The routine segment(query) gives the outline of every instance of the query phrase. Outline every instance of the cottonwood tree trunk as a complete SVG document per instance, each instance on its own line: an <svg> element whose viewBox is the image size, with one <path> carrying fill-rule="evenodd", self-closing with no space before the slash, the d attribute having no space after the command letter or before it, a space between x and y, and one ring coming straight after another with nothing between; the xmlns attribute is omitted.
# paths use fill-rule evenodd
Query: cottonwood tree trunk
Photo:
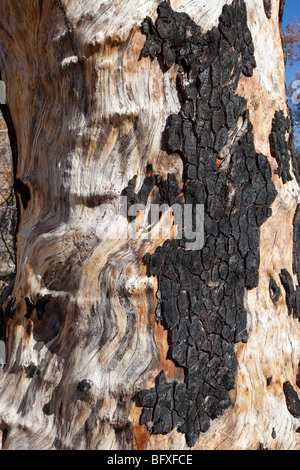
<svg viewBox="0 0 300 470"><path fill-rule="evenodd" d="M0 425L3 449L297 449L299 445L299 294L299 190L296 163L293 158L292 131L286 99L281 21L283 4L278 0L213 0L209 1L179 0L78 1L74 0L2 0L0 6L0 77L6 83L7 103L1 107L11 138L19 212L17 239L17 275L11 292L3 304L1 322L7 350L7 363L0 375ZM193 207L195 229L197 204L205 206L204 247L188 247L186 233L181 241L170 208L151 228L152 237L147 236L147 212L151 203ZM135 218L122 211L116 218L110 207L119 208L120 196L127 197L128 210L135 202L147 206ZM159 231L164 222L171 227L167 242ZM112 238L117 225L122 235ZM128 227L136 234L125 237Z"/></svg>

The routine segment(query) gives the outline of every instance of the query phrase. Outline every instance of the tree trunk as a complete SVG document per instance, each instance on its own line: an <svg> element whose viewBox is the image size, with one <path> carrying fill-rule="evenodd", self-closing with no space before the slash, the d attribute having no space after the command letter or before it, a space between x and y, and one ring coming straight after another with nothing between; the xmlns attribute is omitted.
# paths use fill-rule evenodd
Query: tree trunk
<svg viewBox="0 0 300 470"><path fill-rule="evenodd" d="M2 306L2 327L6 341L7 363L1 372L0 419L3 449L279 449L298 449L300 406L299 396L300 280L300 222L297 208L299 193L297 165L293 157L292 130L286 98L281 22L283 2L256 0L217 1L171 0L100 1L54 0L2 0L0 6L0 77L6 84L7 104L0 106L9 128L14 160L15 188L18 195L17 274L12 291ZM192 247L185 216L183 236L173 210L193 207L193 229L197 224L197 207L204 207L204 247ZM149 229L148 212L152 204L166 204L167 210ZM163 227L170 229L167 238L158 230Z"/></svg>

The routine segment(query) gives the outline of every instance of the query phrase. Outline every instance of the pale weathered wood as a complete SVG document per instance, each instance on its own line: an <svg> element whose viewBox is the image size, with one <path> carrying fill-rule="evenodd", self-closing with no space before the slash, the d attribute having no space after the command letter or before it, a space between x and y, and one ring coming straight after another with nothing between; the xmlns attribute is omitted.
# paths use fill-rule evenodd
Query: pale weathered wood
<svg viewBox="0 0 300 470"><path fill-rule="evenodd" d="M7 364L0 381L0 424L4 449L186 449L185 435L174 430L165 435L152 435L139 422L142 409L134 400L137 393L154 386L154 378L164 369L169 379L182 380L182 370L167 358L167 331L156 323L157 277L148 277L142 258L163 243L160 238L144 242L141 235L134 240L101 240L114 223L109 214L101 215L99 205L105 203L117 205L119 196L132 178L137 174L137 190L142 186L148 165L152 164L153 173L164 176L171 172L182 186L182 160L178 154L169 155L160 146L168 116L179 113L181 106L176 85L177 65L162 73L158 59L139 58L146 39L139 28L146 16L156 19L158 0L79 0L2 0L0 6L0 78L6 83L7 105L14 125L16 176L30 191L30 200L20 201L20 218L18 236L18 271L11 298L15 299L13 317L7 321ZM284 268L293 274L293 218L299 198L299 188L292 171L293 179L284 184L275 172L278 163L271 157L269 138L275 110L287 112L283 53L279 19L280 1L272 0L272 19L266 18L263 0L246 0L249 27L254 43L257 66L252 77L241 77L237 93L246 99L253 130L256 151L268 157L278 195L272 206L273 215L261 226L259 286L244 293L248 316L249 342L235 344L238 363L235 389L230 392L231 406L211 423L211 428L197 439L195 449L257 449L260 443L271 449L297 449L299 445L298 422L287 409L282 385L288 380L294 387L300 356L300 323L287 313L284 289L276 307L269 297L269 281L272 276L280 286L279 272ZM231 1L171 0L172 9L187 13L205 31L217 25L224 3L231 5ZM34 308L28 316L28 301L35 306L39 298L50 295L43 314ZM83 394L77 387L85 379L92 387ZM118 224L125 230L129 222L121 217ZM273 377L270 387L265 386L269 377Z"/></svg>

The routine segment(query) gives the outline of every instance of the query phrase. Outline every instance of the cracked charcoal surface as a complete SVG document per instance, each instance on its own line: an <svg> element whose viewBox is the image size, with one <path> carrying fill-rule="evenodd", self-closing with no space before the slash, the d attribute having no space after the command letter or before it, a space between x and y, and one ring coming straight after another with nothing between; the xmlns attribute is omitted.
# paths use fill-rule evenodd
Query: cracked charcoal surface
<svg viewBox="0 0 300 470"><path fill-rule="evenodd" d="M244 1L240 0L229 6L225 4L218 26L204 34L187 14L174 12L167 1L160 3L155 24L149 17L144 20L142 29L147 38L141 57L159 57L166 71L173 63L178 64L177 86L183 106L178 114L169 116L166 131L166 146L170 153L179 152L184 164L183 204L205 204L205 245L201 251L186 250L184 240L167 241L152 254L147 254L144 260L148 267L148 275L158 276L159 300L158 319L168 331L169 358L184 371L184 382L168 381L164 370L159 374L154 387L139 393L140 404L144 407L140 423L146 425L153 434L168 433L175 428L185 434L188 446L193 446L201 432L207 432L212 420L223 414L230 405L229 391L234 388L237 363L233 343L247 340L247 316L244 304L245 289L252 289L258 285L260 227L272 213L270 207L277 194L273 184L270 166L265 156L256 153L245 99L235 94L241 74L251 76L256 65L252 37L247 25L247 13ZM169 177L165 183L156 176L150 176L144 183L139 193L135 194L135 180L130 182L125 191L133 203L146 200L154 187L160 203L180 200L176 181ZM242 118L245 130L242 136L237 136L238 123Z"/></svg>
<svg viewBox="0 0 300 470"><path fill-rule="evenodd" d="M285 183L292 180L292 176L290 174L290 162L291 158L290 154L289 141L286 140L286 133L291 133L291 123L289 117L285 117L283 111L276 111L272 123L272 129L270 137L271 152L272 156L277 160L278 168L275 172L282 178L283 183Z"/></svg>

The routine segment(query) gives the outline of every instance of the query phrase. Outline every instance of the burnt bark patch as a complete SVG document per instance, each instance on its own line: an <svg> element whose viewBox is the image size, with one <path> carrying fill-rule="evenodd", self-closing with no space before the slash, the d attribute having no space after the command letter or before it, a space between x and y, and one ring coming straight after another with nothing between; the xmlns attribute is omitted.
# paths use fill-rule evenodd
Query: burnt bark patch
<svg viewBox="0 0 300 470"><path fill-rule="evenodd" d="M269 378L268 376L266 383L268 388L271 384L273 379L273 378L271 375Z"/></svg>
<svg viewBox="0 0 300 470"><path fill-rule="evenodd" d="M300 389L300 364L299 362L298 369L298 373L296 377L296 384L299 389Z"/></svg>
<svg viewBox="0 0 300 470"><path fill-rule="evenodd" d="M245 2L241 0L223 7L218 26L203 34L200 27L187 14L173 11L168 0L160 4L156 21L146 18L141 26L147 38L141 57L158 57L165 71L174 63L178 64L177 87L183 106L178 114L170 116L167 123L164 146L171 153L179 153L184 163L182 204L205 205L203 250L188 250L185 240L168 240L153 253L145 256L149 276L157 276L159 289L159 306L156 319L168 330L168 357L184 370L184 382L168 381L163 370L158 376L154 387L140 392L139 400L143 410L140 423L146 426L153 434L168 433L175 428L185 434L187 443L192 448L200 433L209 430L211 420L221 416L230 405L229 391L234 388L237 363L234 348L236 342L247 341L247 315L244 303L245 291L258 285L260 227L271 214L270 207L277 194L272 179L271 169L266 156L255 152L252 128L244 99L235 93L241 75L251 76L256 65L253 42L247 23L247 12ZM143 201L157 182L156 175L147 178L139 193L135 194L132 180L126 190L132 201ZM160 189L160 203L179 199L177 192L171 199L169 191ZM242 134L238 132L238 121L244 123Z"/></svg>
<svg viewBox="0 0 300 470"><path fill-rule="evenodd" d="M287 407L289 411L295 418L299 418L300 416L300 400L298 395L296 391L293 387L289 381L285 382L283 386L283 390L285 395Z"/></svg>
<svg viewBox="0 0 300 470"><path fill-rule="evenodd" d="M269 284L269 290L271 299L274 304L275 305L276 305L278 301L281 294L280 288L278 286L276 282L273 278L271 278Z"/></svg>
<svg viewBox="0 0 300 470"><path fill-rule="evenodd" d="M263 0L264 7L265 13L268 19L271 19L272 13L272 0Z"/></svg>
<svg viewBox="0 0 300 470"><path fill-rule="evenodd" d="M296 286L296 290L294 294L294 316L300 320L300 262L300 204L298 204L295 213L293 223L293 270L297 277L298 285Z"/></svg>
<svg viewBox="0 0 300 470"><path fill-rule="evenodd" d="M287 133L291 133L291 126L289 117L285 117L282 111L276 111L272 123L272 129L270 137L271 154L276 160L278 165L278 169L274 171L278 176L282 178L283 183L285 183L292 180L292 177L290 173L290 165L291 157L289 147L289 142L287 139Z"/></svg>
<svg viewBox="0 0 300 470"><path fill-rule="evenodd" d="M286 294L286 301L288 310L288 314L291 315L296 307L296 292L294 286L293 280L290 274L286 269L282 269L280 274L279 274L281 282L285 290Z"/></svg>
<svg viewBox="0 0 300 470"><path fill-rule="evenodd" d="M293 223L293 234L294 256L294 266L293 266L295 274L297 275L298 284L300 284L300 204L298 204L296 209L294 218Z"/></svg>

